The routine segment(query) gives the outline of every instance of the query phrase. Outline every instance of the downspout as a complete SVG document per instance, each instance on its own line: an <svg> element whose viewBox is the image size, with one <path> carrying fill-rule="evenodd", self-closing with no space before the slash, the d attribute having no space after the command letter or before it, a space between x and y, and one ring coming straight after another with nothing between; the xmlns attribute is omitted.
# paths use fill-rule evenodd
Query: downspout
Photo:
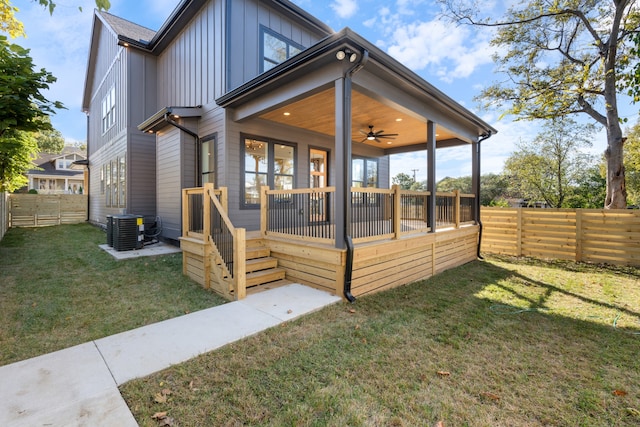
<svg viewBox="0 0 640 427"><path fill-rule="evenodd" d="M488 133L481 135L480 139L477 142L477 149L478 175L477 196L475 201L476 203L476 220L479 227L479 234L477 248L477 258L481 260L485 259L481 255L481 243L482 239L483 227L480 217L481 207L480 192L481 188L480 177L480 166L481 142L493 136L490 130Z"/></svg>
<svg viewBox="0 0 640 427"><path fill-rule="evenodd" d="M165 113L164 118L165 122L181 130L194 138L195 146L195 156L196 160L195 171L195 178L194 185L196 186L200 184L199 178L200 160L200 139L198 134L172 120L169 113Z"/></svg>
<svg viewBox="0 0 640 427"><path fill-rule="evenodd" d="M352 295L351 288L353 264L354 248L352 238L349 233L350 224L344 221L344 225L343 236L346 248L346 263L345 268L343 293L346 299L352 303L357 299ZM368 50L364 49L360 60L342 74L345 81L349 80L348 90L345 90L345 98L350 97L351 87L351 79L353 75L365 66L369 58L369 54ZM343 132L349 135L345 140L351 145L351 129L346 129L343 125ZM350 186L351 176L349 176L344 179L349 182L347 194L350 194L351 184ZM351 159L345 159L345 161L351 162ZM351 108L349 108L349 114L351 114ZM341 118L344 124L344 117ZM350 200L350 196L346 198ZM349 98L349 104L351 101Z"/></svg>

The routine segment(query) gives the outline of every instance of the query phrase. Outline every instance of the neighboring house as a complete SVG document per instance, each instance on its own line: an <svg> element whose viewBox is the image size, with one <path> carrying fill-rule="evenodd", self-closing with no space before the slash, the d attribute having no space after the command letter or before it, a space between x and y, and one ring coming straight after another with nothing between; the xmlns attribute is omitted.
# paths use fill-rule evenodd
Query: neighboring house
<svg viewBox="0 0 640 427"><path fill-rule="evenodd" d="M105 225L107 215L127 213L162 219L162 240L181 241L185 273L230 298L243 298L246 288L275 280L264 264L273 260L253 258L265 248L277 259L280 276L342 294L347 298L418 280L474 259L479 248L480 143L495 133L495 129L349 28L336 32L288 0L182 0L157 33L105 12L95 12L82 108L88 113L88 152L90 176L90 222ZM472 195L456 193L436 194L436 149L466 145L472 162ZM386 191L390 180L390 154L427 151L428 193L412 194ZM210 190L188 189L212 185L221 192L221 208ZM257 241L255 232L244 238L244 231L262 230Z"/></svg>
<svg viewBox="0 0 640 427"><path fill-rule="evenodd" d="M35 190L40 194L82 194L85 190L85 167L74 163L74 162L87 160L85 154L80 152L65 149L61 154L40 153L37 159L33 160L36 168L29 170L26 174L29 180L28 185L20 190L20 192L26 192L29 190Z"/></svg>

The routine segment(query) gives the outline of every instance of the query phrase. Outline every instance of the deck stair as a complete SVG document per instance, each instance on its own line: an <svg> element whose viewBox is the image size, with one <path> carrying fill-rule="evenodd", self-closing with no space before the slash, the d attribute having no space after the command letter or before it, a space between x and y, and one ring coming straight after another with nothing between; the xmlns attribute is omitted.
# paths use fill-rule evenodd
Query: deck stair
<svg viewBox="0 0 640 427"><path fill-rule="evenodd" d="M270 250L264 244L263 240L259 238L254 238L248 237L246 243L246 287L249 288L286 280L285 279L285 270L278 267L278 260L270 256Z"/></svg>

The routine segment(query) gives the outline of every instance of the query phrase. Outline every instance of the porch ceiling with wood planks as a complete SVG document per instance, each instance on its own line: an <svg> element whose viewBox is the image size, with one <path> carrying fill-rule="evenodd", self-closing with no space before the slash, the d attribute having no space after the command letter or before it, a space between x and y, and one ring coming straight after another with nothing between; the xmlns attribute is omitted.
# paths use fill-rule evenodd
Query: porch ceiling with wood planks
<svg viewBox="0 0 640 427"><path fill-rule="evenodd" d="M392 151L396 149L409 152L412 145L417 150L426 148L427 126L425 122L411 115L361 93L354 89L352 93L352 142L367 144L385 150ZM335 136L335 90L331 88L262 114L261 118L331 136ZM440 125L436 125L436 135L437 147L466 144L455 135ZM368 132L370 124L374 126L374 132L383 130L385 134L399 134L393 139L380 138L381 142L365 140L365 136L360 131Z"/></svg>

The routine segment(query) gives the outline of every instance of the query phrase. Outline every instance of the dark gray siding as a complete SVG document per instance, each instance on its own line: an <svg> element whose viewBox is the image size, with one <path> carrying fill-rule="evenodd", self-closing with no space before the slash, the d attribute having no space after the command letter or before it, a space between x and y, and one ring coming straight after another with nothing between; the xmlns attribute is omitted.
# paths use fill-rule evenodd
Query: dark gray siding
<svg viewBox="0 0 640 427"><path fill-rule="evenodd" d="M224 45L223 28L224 19L223 8L224 0L214 0L207 3L188 25L159 56L158 61L157 109L168 106L191 106L212 104L216 98L224 94L224 60L223 49Z"/></svg>
<svg viewBox="0 0 640 427"><path fill-rule="evenodd" d="M182 188L180 166L182 157L181 154L181 131L175 127L167 126L161 131L157 133L157 152L156 156L157 172L157 215L161 217L163 229L162 235L167 238L176 239L181 235L181 209L180 196Z"/></svg>
<svg viewBox="0 0 640 427"><path fill-rule="evenodd" d="M156 162L157 168L156 205L157 215L161 217L163 229L162 236L169 239L177 239L182 235L181 224L182 213L181 208L181 189L195 186L195 141L193 137L173 126L167 125L157 133L157 145ZM195 121L191 123L181 123L185 126L193 125Z"/></svg>
<svg viewBox="0 0 640 427"><path fill-rule="evenodd" d="M228 13L229 19L228 23L230 38L228 42L228 80L227 89L230 90L250 80L258 75L260 71L260 26L263 26L306 48L311 46L325 36L309 30L278 12L266 6L262 2L255 0L233 0L227 2L229 9Z"/></svg>

